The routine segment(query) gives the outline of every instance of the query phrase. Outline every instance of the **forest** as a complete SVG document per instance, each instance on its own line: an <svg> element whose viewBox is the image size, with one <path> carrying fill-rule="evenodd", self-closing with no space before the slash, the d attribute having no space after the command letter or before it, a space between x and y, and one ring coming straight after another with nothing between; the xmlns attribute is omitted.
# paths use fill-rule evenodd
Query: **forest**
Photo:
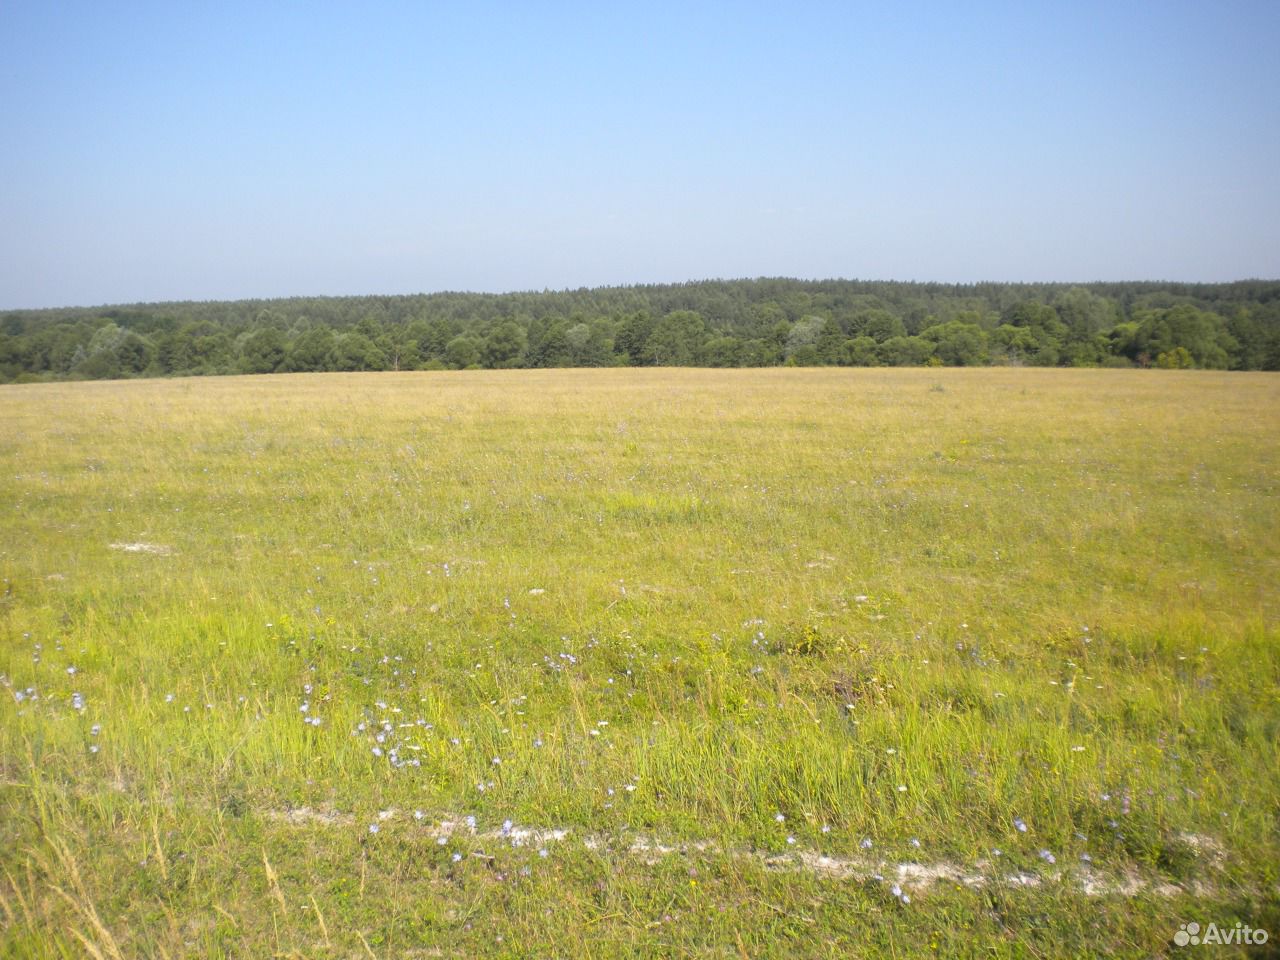
<svg viewBox="0 0 1280 960"><path fill-rule="evenodd" d="M763 278L501 294L467 293L160 303L0 312L0 382L291 372L635 366L759 367L780 365L811 366L1032 365L1280 370L1280 281L1245 281L1221 284L1142 282L1073 284L941 283Z"/></svg>

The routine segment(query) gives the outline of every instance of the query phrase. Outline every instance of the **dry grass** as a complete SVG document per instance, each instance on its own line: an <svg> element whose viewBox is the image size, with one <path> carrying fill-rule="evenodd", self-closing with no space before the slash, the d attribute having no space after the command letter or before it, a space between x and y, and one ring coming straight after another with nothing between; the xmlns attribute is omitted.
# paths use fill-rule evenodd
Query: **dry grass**
<svg viewBox="0 0 1280 960"><path fill-rule="evenodd" d="M1 387L0 672L12 693L0 705L4 954L418 956L434 949L468 955L830 955L956 951L1157 953L1188 916L1261 922L1276 917L1280 559L1280 377L1271 375L1044 370L795 370L773 369L318 375ZM913 877L896 866L917 859L990 883L920 886L906 904L865 871ZM608 840L534 846L504 842L503 820ZM844 873L771 869L771 858L796 852L860 865ZM686 853L636 860L633 835ZM1096 876L1110 877L1131 896L1086 897ZM475 815L478 832L446 830L442 817ZM322 814L295 822L279 813L304 806Z"/></svg>

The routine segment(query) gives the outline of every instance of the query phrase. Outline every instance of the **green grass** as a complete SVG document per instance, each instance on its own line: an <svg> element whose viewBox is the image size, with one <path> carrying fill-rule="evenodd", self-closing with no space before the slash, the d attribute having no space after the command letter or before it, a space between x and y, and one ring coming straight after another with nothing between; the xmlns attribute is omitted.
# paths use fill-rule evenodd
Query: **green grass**
<svg viewBox="0 0 1280 960"><path fill-rule="evenodd" d="M332 375L0 387L0 673L8 690L0 699L0 954L7 956L757 956L1163 954L1187 920L1280 928L1280 507L1280 378L1274 375L989 369L985 370L582 371ZM908 904L890 892L903 862L939 867L952 879L902 883ZM516 847L500 831L506 821L569 834ZM479 834L439 826L471 814ZM816 852L836 859L825 871L800 860Z"/></svg>

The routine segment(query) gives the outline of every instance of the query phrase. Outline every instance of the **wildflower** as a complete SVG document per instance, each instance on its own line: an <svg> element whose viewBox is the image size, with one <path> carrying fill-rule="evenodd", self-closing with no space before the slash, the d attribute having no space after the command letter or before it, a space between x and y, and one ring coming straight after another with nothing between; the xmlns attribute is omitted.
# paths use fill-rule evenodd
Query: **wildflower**
<svg viewBox="0 0 1280 960"><path fill-rule="evenodd" d="M787 836L786 841L787 845L793 845L797 842L794 836Z"/></svg>
<svg viewBox="0 0 1280 960"><path fill-rule="evenodd" d="M539 848L538 853L539 857L544 859L549 856L549 851L545 848Z"/></svg>
<svg viewBox="0 0 1280 960"><path fill-rule="evenodd" d="M473 830L476 828L476 819L473 815L468 815L464 821L469 828Z"/></svg>
<svg viewBox="0 0 1280 960"><path fill-rule="evenodd" d="M436 842L438 846L443 846L447 845L448 839L446 836L442 835L437 838Z"/></svg>
<svg viewBox="0 0 1280 960"><path fill-rule="evenodd" d="M451 858L452 862L456 863L461 861L462 857L461 853L456 852L453 853Z"/></svg>
<svg viewBox="0 0 1280 960"><path fill-rule="evenodd" d="M899 785L897 788L898 792L903 793L907 792L907 787L904 785Z"/></svg>
<svg viewBox="0 0 1280 960"><path fill-rule="evenodd" d="M916 838L912 838L910 841L911 846L914 848L920 848L922 843Z"/></svg>
<svg viewBox="0 0 1280 960"><path fill-rule="evenodd" d="M871 838L864 838L860 843L860 847L865 850L872 849L873 845Z"/></svg>
<svg viewBox="0 0 1280 960"><path fill-rule="evenodd" d="M90 732L92 736L98 736L101 731L101 724L94 724L91 728Z"/></svg>
<svg viewBox="0 0 1280 960"><path fill-rule="evenodd" d="M415 809L414 814L414 819L421 821L424 817L423 811Z"/></svg>
<svg viewBox="0 0 1280 960"><path fill-rule="evenodd" d="M170 693L165 696L165 703L171 703L174 701L175 697L174 693Z"/></svg>
<svg viewBox="0 0 1280 960"><path fill-rule="evenodd" d="M501 831L504 836L510 834L513 828L513 824L512 820L508 819L503 822Z"/></svg>
<svg viewBox="0 0 1280 960"><path fill-rule="evenodd" d="M829 825L825 824L821 827L821 833L825 834L829 834L831 829Z"/></svg>
<svg viewBox="0 0 1280 960"><path fill-rule="evenodd" d="M1023 833L1027 832L1027 827L1024 821L1020 818L1014 818L1014 825L1018 831Z"/></svg>
<svg viewBox="0 0 1280 960"><path fill-rule="evenodd" d="M377 834L380 830L379 824L374 823L369 825L369 834Z"/></svg>
<svg viewBox="0 0 1280 960"><path fill-rule="evenodd" d="M92 754L97 754L99 751L99 747L96 743L89 746L89 752Z"/></svg>
<svg viewBox="0 0 1280 960"><path fill-rule="evenodd" d="M777 823L783 823L785 820L785 815L781 813L777 813L774 818Z"/></svg>
<svg viewBox="0 0 1280 960"><path fill-rule="evenodd" d="M1056 863L1056 858L1051 852L1046 849L1042 849L1039 853L1040 858L1051 864Z"/></svg>

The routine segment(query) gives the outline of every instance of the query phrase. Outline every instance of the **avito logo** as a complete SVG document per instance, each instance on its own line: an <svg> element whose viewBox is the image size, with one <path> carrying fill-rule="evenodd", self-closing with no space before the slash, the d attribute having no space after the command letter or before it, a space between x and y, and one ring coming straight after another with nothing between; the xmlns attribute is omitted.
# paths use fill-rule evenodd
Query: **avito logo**
<svg viewBox="0 0 1280 960"><path fill-rule="evenodd" d="M1266 929L1253 928L1238 922L1233 927L1220 927L1212 921L1204 928L1197 922L1190 922L1182 925L1173 938L1174 943L1179 947L1205 945L1263 945L1269 940L1269 933Z"/></svg>

